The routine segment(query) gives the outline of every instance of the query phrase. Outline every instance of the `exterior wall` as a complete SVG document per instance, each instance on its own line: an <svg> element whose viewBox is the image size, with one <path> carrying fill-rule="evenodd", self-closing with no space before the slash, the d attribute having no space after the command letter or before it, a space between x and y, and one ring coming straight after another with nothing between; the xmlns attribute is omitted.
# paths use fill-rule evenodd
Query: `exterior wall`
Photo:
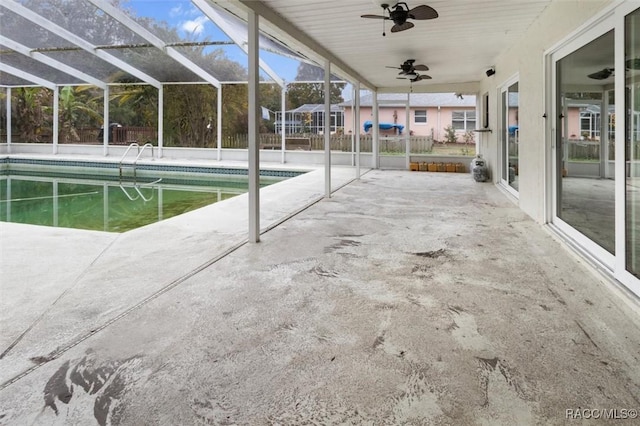
<svg viewBox="0 0 640 426"><path fill-rule="evenodd" d="M452 124L452 111L474 110L474 108L464 107L410 107L410 131L417 136L433 136L435 140L439 141L444 139L444 128ZM395 123L405 125L405 106L390 107L384 105L379 107L379 122ZM365 121L369 120L373 120L372 108L367 106L360 106L360 112L361 134L364 133L362 126ZM345 133L347 134L353 130L353 126L352 111L350 107L345 107ZM414 123L415 110L427 110L427 123ZM380 135L393 134L393 131L386 132L381 130ZM458 132L459 136L458 141L462 142L462 132ZM397 118L394 122L394 110L397 114Z"/></svg>
<svg viewBox="0 0 640 426"><path fill-rule="evenodd" d="M564 0L553 2L546 8L537 21L530 26L525 35L497 60L495 66L496 74L491 77L482 76L480 94L489 93L490 128L492 132L482 133L480 137L479 150L488 162L493 180L498 181L497 165L501 122L498 111L498 98L502 84L516 74L519 78L519 189L518 203L521 209L535 220L542 223L545 219L545 152L551 148L545 145L545 97L544 52L552 47L595 15L614 0Z"/></svg>

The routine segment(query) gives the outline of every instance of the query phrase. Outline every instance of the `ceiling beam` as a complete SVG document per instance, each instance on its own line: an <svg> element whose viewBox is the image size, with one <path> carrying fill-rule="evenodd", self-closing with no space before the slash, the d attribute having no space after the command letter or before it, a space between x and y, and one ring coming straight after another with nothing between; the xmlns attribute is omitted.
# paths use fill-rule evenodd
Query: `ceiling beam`
<svg viewBox="0 0 640 426"><path fill-rule="evenodd" d="M6 64L0 62L0 71L7 73L32 82L52 90L56 90L56 84L52 82L19 69Z"/></svg>
<svg viewBox="0 0 640 426"><path fill-rule="evenodd" d="M248 55L248 47L242 40L238 40L230 29L229 25L225 21L221 20L218 14L210 4L204 0L191 0L193 4L197 7L226 34L234 41L236 45ZM284 87L284 81L266 62L259 58L259 64L260 68L276 82L280 87Z"/></svg>
<svg viewBox="0 0 640 426"><path fill-rule="evenodd" d="M298 44L307 50L311 50L317 58L317 63L321 64L326 60L330 61L333 68L337 68L340 71L353 82L358 81L361 85L366 87L373 91L377 90L376 86L350 67L347 64L309 36L295 25L281 16L263 2L255 0L226 0L231 4L244 10L252 10L263 18L280 31L289 36L292 44Z"/></svg>
<svg viewBox="0 0 640 426"><path fill-rule="evenodd" d="M50 57L38 52L34 52L32 49L0 34L0 44L4 45L17 52L49 66L57 69L65 73L91 84L104 90L107 86L106 83L79 70L76 69Z"/></svg>
<svg viewBox="0 0 640 426"><path fill-rule="evenodd" d="M162 83L140 70L112 55L102 50L98 49L92 44L82 38L36 13L14 0L6 0L11 4L10 8L12 12L16 13L24 18L66 40L78 46L93 55L110 63L124 71L159 89L161 88Z"/></svg>
<svg viewBox="0 0 640 426"><path fill-rule="evenodd" d="M156 36L133 19L121 10L104 0L87 0L103 11L111 16L115 19L162 51L177 62L184 66L204 80L219 89L221 85L220 81L208 72L196 64L174 48L169 46L161 39Z"/></svg>

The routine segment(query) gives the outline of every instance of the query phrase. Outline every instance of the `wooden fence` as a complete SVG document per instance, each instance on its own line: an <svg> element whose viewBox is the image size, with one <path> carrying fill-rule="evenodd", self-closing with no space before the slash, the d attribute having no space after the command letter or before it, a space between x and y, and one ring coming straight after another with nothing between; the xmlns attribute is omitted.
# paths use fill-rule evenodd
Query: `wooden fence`
<svg viewBox="0 0 640 426"><path fill-rule="evenodd" d="M425 153L430 152L433 148L433 141L431 137L421 136L410 136L411 153ZM351 135L331 135L330 140L330 149L333 151L352 152L352 139ZM248 135L243 134L230 137L223 138L222 145L223 148L239 149L246 149L248 146ZM404 140L380 140L380 152L400 153L405 151L404 144ZM319 151L324 150L324 135L286 135L289 137L297 139L304 138L309 138L311 145L311 150ZM277 134L259 134L259 144L265 146L279 146L281 143L281 135ZM372 135L360 135L360 152L372 152Z"/></svg>
<svg viewBox="0 0 640 426"><path fill-rule="evenodd" d="M149 143L157 146L157 130L153 127L142 127L125 126L110 128L109 145L126 145L135 142L140 144ZM65 143L97 145L102 144L101 128L82 128L77 130L78 139ZM410 136L411 153L432 153L434 145L433 139L429 136ZM352 146L355 142L355 137L353 143L351 135L330 135L330 149L333 151L352 152ZM248 134L239 134L222 138L222 148L237 149L248 149ZM379 149L380 153L405 153L404 139L396 140L381 139ZM320 151L324 150L324 136L315 134L310 135L287 135L287 138L298 139L304 138L310 140L311 150ZM279 147L281 143L281 134L259 134L259 146ZM360 152L372 152L372 135L360 135ZM41 143L51 143L52 139L51 135L41 135ZM205 148L216 148L215 137L206 144ZM14 135L14 142L21 142L19 135ZM164 146L180 146L169 143ZM181 146L188 148L193 146Z"/></svg>
<svg viewBox="0 0 640 426"><path fill-rule="evenodd" d="M109 144L114 145L128 145L135 142L141 145L147 143L151 143L157 146L157 131L155 127L145 127L124 126L120 127L112 127L109 129L110 133L109 138ZM80 139L67 143L88 144L102 144L102 128L83 128L76 130Z"/></svg>

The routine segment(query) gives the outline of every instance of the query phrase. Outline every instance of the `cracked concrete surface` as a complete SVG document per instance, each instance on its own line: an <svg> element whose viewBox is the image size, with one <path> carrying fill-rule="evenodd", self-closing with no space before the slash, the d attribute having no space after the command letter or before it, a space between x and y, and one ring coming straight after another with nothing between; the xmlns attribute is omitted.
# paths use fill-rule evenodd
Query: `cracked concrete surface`
<svg viewBox="0 0 640 426"><path fill-rule="evenodd" d="M489 425L566 424L566 409L587 408L640 409L640 314L636 301L625 302L620 293L512 204L493 185L475 183L467 174L439 174L396 171L372 171L263 235L261 243L242 246L25 375L0 391L0 424L406 424ZM154 250L159 271L170 275L182 257L210 249L207 239L194 237L197 241L179 245L167 244ZM150 293L153 286L131 274L127 283L134 295ZM97 278L111 269L100 267L91 271Z"/></svg>

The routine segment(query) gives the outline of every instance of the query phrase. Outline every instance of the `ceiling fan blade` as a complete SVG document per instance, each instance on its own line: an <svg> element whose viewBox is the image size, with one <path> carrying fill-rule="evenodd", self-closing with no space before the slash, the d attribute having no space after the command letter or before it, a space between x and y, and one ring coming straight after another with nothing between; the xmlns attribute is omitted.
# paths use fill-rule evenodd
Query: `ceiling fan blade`
<svg viewBox="0 0 640 426"><path fill-rule="evenodd" d="M427 71L429 70L428 66L424 65L420 64L422 65L418 65L414 66L414 70L419 71Z"/></svg>
<svg viewBox="0 0 640 426"><path fill-rule="evenodd" d="M385 66L386 68L397 69L402 69L399 67L389 66Z"/></svg>
<svg viewBox="0 0 640 426"><path fill-rule="evenodd" d="M425 80L432 79L432 77L428 75L420 75L420 80Z"/></svg>
<svg viewBox="0 0 640 426"><path fill-rule="evenodd" d="M413 19L420 20L436 19L439 16L436 10L429 6L425 5L420 5L408 11L408 17Z"/></svg>
<svg viewBox="0 0 640 426"><path fill-rule="evenodd" d="M361 18L376 19L390 19L390 18L386 16L378 15L364 14L366 15L361 15Z"/></svg>
<svg viewBox="0 0 640 426"><path fill-rule="evenodd" d="M614 70L610 68L606 68L604 69L588 75L589 78L599 80L603 80L608 78L612 75L613 71Z"/></svg>
<svg viewBox="0 0 640 426"><path fill-rule="evenodd" d="M632 59L628 59L625 63L626 68L629 69L637 70L640 69L640 58L636 58Z"/></svg>
<svg viewBox="0 0 640 426"><path fill-rule="evenodd" d="M391 32L393 33L402 31L407 30L414 27L414 24L410 22L405 22L404 24L400 25L395 25L391 28Z"/></svg>

